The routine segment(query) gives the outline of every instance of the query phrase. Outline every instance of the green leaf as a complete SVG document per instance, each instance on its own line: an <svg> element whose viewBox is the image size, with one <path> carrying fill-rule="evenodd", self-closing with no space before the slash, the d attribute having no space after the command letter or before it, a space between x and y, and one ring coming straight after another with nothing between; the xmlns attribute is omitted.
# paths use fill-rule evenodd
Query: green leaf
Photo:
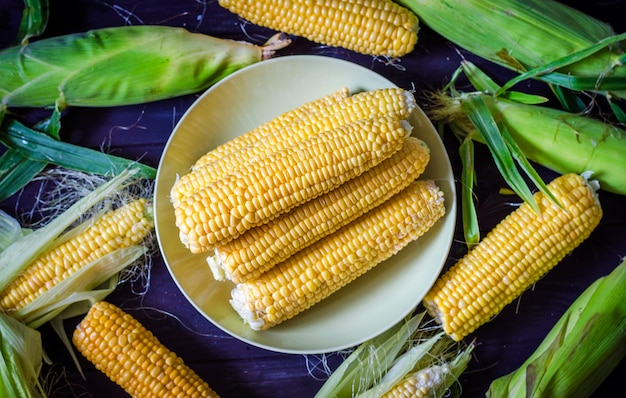
<svg viewBox="0 0 626 398"><path fill-rule="evenodd" d="M467 247L469 248L477 244L480 239L480 234L477 214L473 198L473 189L476 184L476 178L474 166L474 150L473 141L468 135L462 142L459 149L462 165L462 174L461 178L462 184L462 188L461 192L462 198L462 215L464 236Z"/></svg>
<svg viewBox="0 0 626 398"><path fill-rule="evenodd" d="M7 146L20 153L25 157L34 161L50 163L70 169L107 176L116 175L131 166L138 168L142 177L153 179L156 175L156 169L146 165L126 159L103 153L103 152L59 141L47 135L31 129L14 120L7 121L0 132L0 140Z"/></svg>
<svg viewBox="0 0 626 398"><path fill-rule="evenodd" d="M554 72L558 69L580 61L609 46L626 39L626 33L621 34L608 37L586 48L548 63L532 69L515 77L504 84L496 95L507 90L521 81L533 78L538 78L557 85L579 90L598 90L598 82L599 76L585 77L577 77ZM606 91L626 89L626 78L606 76L601 79L602 85L600 90Z"/></svg>
<svg viewBox="0 0 626 398"><path fill-rule="evenodd" d="M17 41L24 45L33 37L42 34L46 27L48 22L49 12L49 5L47 0L24 0L24 8L22 17L18 32Z"/></svg>
<svg viewBox="0 0 626 398"><path fill-rule="evenodd" d="M45 168L47 164L46 162L36 161L27 158L21 153L13 149L8 149L0 158L0 200L4 200L17 192L29 182Z"/></svg>
<svg viewBox="0 0 626 398"><path fill-rule="evenodd" d="M488 147L492 155L496 165L501 174L507 183L516 193L521 198L532 207L536 212L540 211L537 204L530 189L519 172L514 161L513 156L508 145L501 135L500 130L493 116L489 107L481 95L475 95L467 98L462 104L462 108L477 129L482 139Z"/></svg>

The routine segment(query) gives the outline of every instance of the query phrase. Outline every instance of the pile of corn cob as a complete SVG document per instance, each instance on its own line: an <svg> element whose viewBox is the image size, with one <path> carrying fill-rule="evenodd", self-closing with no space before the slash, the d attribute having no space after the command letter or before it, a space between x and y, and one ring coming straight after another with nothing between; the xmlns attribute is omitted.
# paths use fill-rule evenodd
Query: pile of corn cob
<svg viewBox="0 0 626 398"><path fill-rule="evenodd" d="M181 242L193 253L208 253L208 262L217 280L230 280L235 283L230 304L254 330L268 329L292 317L324 299L425 233L445 212L443 193L433 181L418 180L430 160L430 151L424 142L411 135L412 128L407 119L416 105L412 93L399 88L386 88L350 94L345 89L297 107L214 149L202 157L172 186L171 195Z"/></svg>

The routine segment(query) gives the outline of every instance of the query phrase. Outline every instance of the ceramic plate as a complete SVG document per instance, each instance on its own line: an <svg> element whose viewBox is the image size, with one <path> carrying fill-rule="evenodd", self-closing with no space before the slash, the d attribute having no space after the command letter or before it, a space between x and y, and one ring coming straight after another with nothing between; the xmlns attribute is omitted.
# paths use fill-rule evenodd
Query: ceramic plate
<svg viewBox="0 0 626 398"><path fill-rule="evenodd" d="M215 281L205 259L206 255L192 255L179 241L173 210L169 197L169 191L178 175L184 174L199 157L209 150L302 103L316 99L344 87L349 87L351 94L360 91L394 86L389 80L366 68L350 62L323 56L284 56L261 62L234 73L209 89L191 106L176 126L164 150L158 170L155 196L156 231L161 251L168 269L179 288L201 314L226 333L255 346L278 352L306 354L331 352L355 346L381 333L402 319L417 306L440 272L448 255L454 232L456 213L455 192L452 169L444 147L433 126L421 110L417 108L409 120L414 127L413 134L427 142L431 151L431 160L422 178L433 178L445 194L447 214L430 231L398 253L325 300L293 318L269 330L255 331L245 324L228 303L233 283Z"/></svg>

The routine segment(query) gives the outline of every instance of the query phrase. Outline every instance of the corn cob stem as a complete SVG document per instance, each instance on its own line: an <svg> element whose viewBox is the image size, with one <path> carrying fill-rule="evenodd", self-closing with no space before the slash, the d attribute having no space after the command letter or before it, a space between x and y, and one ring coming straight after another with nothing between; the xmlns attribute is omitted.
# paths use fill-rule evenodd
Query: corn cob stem
<svg viewBox="0 0 626 398"><path fill-rule="evenodd" d="M259 330L267 329L289 319L327 297L394 254L426 232L445 212L443 193L432 181L417 181L386 202L330 235L307 247L255 279L236 285L232 292L231 305L252 329Z"/></svg>
<svg viewBox="0 0 626 398"><path fill-rule="evenodd" d="M193 253L203 252L214 248L216 244L230 241L249 229L262 224L291 209L338 186L379 163L400 149L412 129L408 122L389 117L366 119L316 135L249 165L236 173L214 181L202 190L184 199L175 210L175 216L181 242Z"/></svg>
<svg viewBox="0 0 626 398"><path fill-rule="evenodd" d="M397 88L388 88L362 92L320 108L264 135L239 150L223 156L216 161L205 163L203 167L195 167L191 172L184 175L174 184L170 197L175 208L183 198L200 190L219 178L236 172L250 163L257 162L261 159L315 135L363 119L376 118L384 116L391 116L406 120L415 106L415 99L409 91Z"/></svg>
<svg viewBox="0 0 626 398"><path fill-rule="evenodd" d="M414 137L408 137L400 151L363 174L269 222L248 231L236 239L217 247L207 260L216 279L221 280L227 279L239 283L257 277L267 270L286 259L298 251L340 228L398 193L421 175L430 159L429 149L424 142Z"/></svg>
<svg viewBox="0 0 626 398"><path fill-rule="evenodd" d="M417 41L418 21L417 17L406 9L389 0L326 0L319 2L306 0L286 1L219 0L220 5L243 18L255 24L290 34L302 36L312 41L326 45L342 47L365 54L398 57L408 54L412 51Z"/></svg>
<svg viewBox="0 0 626 398"><path fill-rule="evenodd" d="M576 174L566 174L555 179L547 186L565 208L558 206L541 192L534 194L541 213L534 212L526 202L499 223L484 239L438 279L423 299L423 303L429 312L443 327L446 333L456 340L460 340L488 321L551 269L588 237L599 223L602 216L602 210L595 191L586 179Z"/></svg>
<svg viewBox="0 0 626 398"><path fill-rule="evenodd" d="M181 358L167 348L148 330L137 320L113 304L100 300L94 304L74 332L72 340L74 344L84 357L94 364L97 369L101 371L133 397L140 398L188 397L193 398L207 397L218 398L217 394L191 369L187 366Z"/></svg>
<svg viewBox="0 0 626 398"><path fill-rule="evenodd" d="M63 242L44 253L32 263L0 293L0 308L5 311L10 312L18 311L39 296L81 268L101 257L118 249L140 244L143 239L152 231L153 221L150 213L151 208L145 198L140 198L133 201L115 210L108 212L79 234Z"/></svg>

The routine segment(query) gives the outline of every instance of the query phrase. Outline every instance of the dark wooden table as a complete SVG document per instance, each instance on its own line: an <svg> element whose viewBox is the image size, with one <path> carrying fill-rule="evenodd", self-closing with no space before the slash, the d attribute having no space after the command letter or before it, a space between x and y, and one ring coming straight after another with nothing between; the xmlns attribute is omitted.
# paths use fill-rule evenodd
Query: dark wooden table
<svg viewBox="0 0 626 398"><path fill-rule="evenodd" d="M161 258L156 255L147 283L123 284L108 298L136 317L168 347L177 353L223 397L311 397L323 383L329 370L335 369L343 357L339 354L311 355L282 354L251 346L224 333L200 315L177 288ZM585 242L521 298L471 336L478 344L469 367L461 379L464 397L482 397L492 379L509 372L521 364L578 294L597 278L610 272L626 254L626 200L622 196L600 192L605 215L601 224ZM67 0L60 2L51 1L50 21L44 36L52 36L108 26L154 24L177 26L218 37L262 43L274 32L245 23L219 6L215 1L189 0L168 1L90 0ZM62 139L91 148L104 148L120 156L137 159L156 167L166 142L175 125L196 98L197 94L146 104L114 108L71 108L63 116ZM505 79L509 73L457 48L423 25L415 51L400 60L399 67L345 50L320 46L300 38L277 55L314 54L345 59L370 68L403 88L415 88L418 102L424 104L424 93L443 87L463 57L469 59L497 78ZM123 391L81 358L86 379L82 379L60 342L48 326L43 326L44 347L54 363L51 369L56 378L53 397L124 397ZM477 169L479 185L476 191L482 232L489 230L513 208L497 191L504 185L486 149L479 146L477 150ZM567 1L572 5L612 24L617 32L624 31L623 9L624 1ZM4 47L14 38L23 4L22 0L0 0L0 45ZM624 363L610 375L596 396L615 396L613 391L623 391L622 380L625 368ZM15 197L0 203L0 208L14 214L27 212L30 204L28 196L22 196L18 202ZM465 253L461 229L458 223L447 266ZM458 182L460 163L455 138L445 137L445 142ZM535 82L524 82L523 90L545 92L545 87ZM550 180L555 174L539 167L542 176ZM68 320L66 326L70 333L79 320Z"/></svg>

